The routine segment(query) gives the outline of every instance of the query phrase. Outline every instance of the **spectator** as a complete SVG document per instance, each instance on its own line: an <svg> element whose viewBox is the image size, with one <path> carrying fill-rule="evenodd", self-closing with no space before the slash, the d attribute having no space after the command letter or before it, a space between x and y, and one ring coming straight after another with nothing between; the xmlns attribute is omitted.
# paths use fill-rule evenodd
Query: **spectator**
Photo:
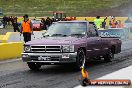
<svg viewBox="0 0 132 88"><path fill-rule="evenodd" d="M62 21L66 21L66 18L62 18L61 22Z"/></svg>
<svg viewBox="0 0 132 88"><path fill-rule="evenodd" d="M10 16L12 17L8 17L8 25L11 25L12 22L13 24L14 18L15 17Z"/></svg>
<svg viewBox="0 0 132 88"><path fill-rule="evenodd" d="M47 30L46 26L46 22L44 18L42 18L41 21L40 26L42 30Z"/></svg>
<svg viewBox="0 0 132 88"><path fill-rule="evenodd" d="M51 19L48 17L47 16L46 23L46 29L48 29L48 28L52 23Z"/></svg>
<svg viewBox="0 0 132 88"><path fill-rule="evenodd" d="M77 20L76 17L73 17L73 20Z"/></svg>
<svg viewBox="0 0 132 88"><path fill-rule="evenodd" d="M105 30L106 26L106 22L107 16L102 23L102 28L104 28Z"/></svg>
<svg viewBox="0 0 132 88"><path fill-rule="evenodd" d="M121 21L122 20L118 20L117 28L118 27L119 28L123 28L124 27Z"/></svg>
<svg viewBox="0 0 132 88"><path fill-rule="evenodd" d="M111 21L113 17L111 15L110 17L109 15L108 20Z"/></svg>
<svg viewBox="0 0 132 88"><path fill-rule="evenodd" d="M109 28L113 27L112 26L111 21L109 21Z"/></svg>
<svg viewBox="0 0 132 88"><path fill-rule="evenodd" d="M6 27L7 23L7 17L5 15L3 18L3 23L4 29Z"/></svg>
<svg viewBox="0 0 132 88"><path fill-rule="evenodd" d="M53 18L49 19L51 20L51 25L54 21L55 23L55 19Z"/></svg>
<svg viewBox="0 0 132 88"><path fill-rule="evenodd" d="M107 20L107 16L105 19L100 19L100 15L99 17L98 15L94 21L95 24L98 29L100 29L102 24L102 21L103 23L106 18Z"/></svg>
<svg viewBox="0 0 132 88"><path fill-rule="evenodd" d="M30 21L27 14L23 16L24 20L22 23L21 27L21 31L23 34L24 39L25 43L29 41L31 41L31 35L33 32L31 20Z"/></svg>
<svg viewBox="0 0 132 88"><path fill-rule="evenodd" d="M111 22L111 28L117 28L118 23L115 19L114 17Z"/></svg>
<svg viewBox="0 0 132 88"><path fill-rule="evenodd" d="M17 17L15 17L12 22L12 25L15 33L16 31L20 32L17 21Z"/></svg>
<svg viewBox="0 0 132 88"><path fill-rule="evenodd" d="M11 25L14 21L14 17L8 17L8 24L9 26L11 22Z"/></svg>
<svg viewBox="0 0 132 88"><path fill-rule="evenodd" d="M115 16L112 16L112 19L115 20L116 20Z"/></svg>

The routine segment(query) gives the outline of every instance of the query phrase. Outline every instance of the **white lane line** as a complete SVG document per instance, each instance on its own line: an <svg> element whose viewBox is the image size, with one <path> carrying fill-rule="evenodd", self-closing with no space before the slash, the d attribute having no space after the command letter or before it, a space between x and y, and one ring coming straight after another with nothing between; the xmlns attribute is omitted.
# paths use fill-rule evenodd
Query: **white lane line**
<svg viewBox="0 0 132 88"><path fill-rule="evenodd" d="M0 61L0 64L9 63L17 61L20 61L22 59L20 58L16 58L18 59L14 59L8 60Z"/></svg>

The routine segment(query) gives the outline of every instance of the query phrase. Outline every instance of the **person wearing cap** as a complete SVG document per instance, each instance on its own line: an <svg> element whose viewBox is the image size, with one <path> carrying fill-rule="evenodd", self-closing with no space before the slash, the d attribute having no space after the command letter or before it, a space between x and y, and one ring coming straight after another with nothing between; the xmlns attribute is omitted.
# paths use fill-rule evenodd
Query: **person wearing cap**
<svg viewBox="0 0 132 88"><path fill-rule="evenodd" d="M31 34L33 34L32 22L31 21L28 17L27 13L26 15L23 16L24 20L21 25L21 33L23 33L24 41L25 43L29 41L31 41Z"/></svg>

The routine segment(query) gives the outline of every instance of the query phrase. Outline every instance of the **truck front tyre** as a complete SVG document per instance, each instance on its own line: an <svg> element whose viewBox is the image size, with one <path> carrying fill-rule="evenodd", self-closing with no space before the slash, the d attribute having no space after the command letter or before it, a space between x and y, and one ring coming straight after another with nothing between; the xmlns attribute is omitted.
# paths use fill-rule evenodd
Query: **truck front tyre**
<svg viewBox="0 0 132 88"><path fill-rule="evenodd" d="M109 48L108 52L104 57L104 61L107 62L111 62L114 58L114 52L111 52L114 50L110 49Z"/></svg>
<svg viewBox="0 0 132 88"><path fill-rule="evenodd" d="M34 70L38 70L42 67L41 66L40 64L28 62L28 64L27 62L28 66L30 69L36 71Z"/></svg>
<svg viewBox="0 0 132 88"><path fill-rule="evenodd" d="M76 66L77 69L80 70L83 63L84 59L86 59L86 57L85 53L83 49L79 49L77 53Z"/></svg>

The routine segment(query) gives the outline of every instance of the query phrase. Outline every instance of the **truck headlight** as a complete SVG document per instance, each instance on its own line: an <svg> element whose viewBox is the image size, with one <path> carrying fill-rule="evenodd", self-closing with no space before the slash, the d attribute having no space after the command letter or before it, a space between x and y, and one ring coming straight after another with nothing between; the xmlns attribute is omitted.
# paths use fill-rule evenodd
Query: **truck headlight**
<svg viewBox="0 0 132 88"><path fill-rule="evenodd" d="M74 45L64 45L62 46L63 52L74 52Z"/></svg>
<svg viewBox="0 0 132 88"><path fill-rule="evenodd" d="M24 51L27 52L31 51L31 47L29 46L24 46Z"/></svg>

